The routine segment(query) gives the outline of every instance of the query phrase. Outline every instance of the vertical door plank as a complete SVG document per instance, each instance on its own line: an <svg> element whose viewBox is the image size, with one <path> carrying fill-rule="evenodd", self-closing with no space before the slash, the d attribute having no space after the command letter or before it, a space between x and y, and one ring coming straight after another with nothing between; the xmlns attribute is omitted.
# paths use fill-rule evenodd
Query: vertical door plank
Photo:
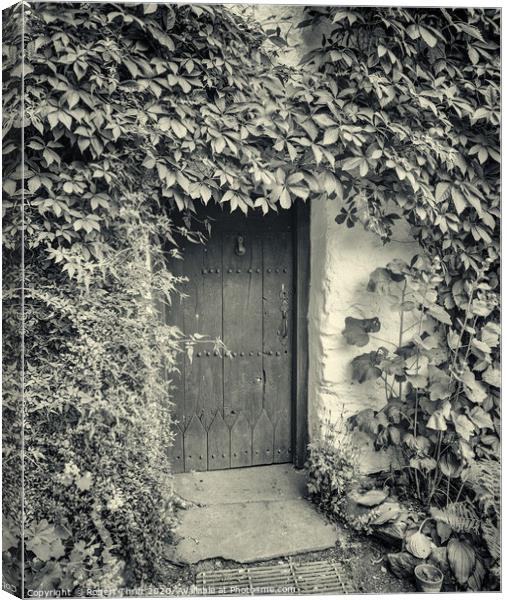
<svg viewBox="0 0 507 600"><path fill-rule="evenodd" d="M243 467L252 465L252 428L244 413L241 413L233 424L231 431L231 467Z"/></svg>
<svg viewBox="0 0 507 600"><path fill-rule="evenodd" d="M250 442L247 455L245 447L241 452L241 466L245 465L244 457L251 456L251 436L253 427L262 410L262 299L262 248L258 235L252 235L240 227L234 232L226 232L223 236L223 341L233 355L224 360L224 411L226 422L230 425L235 417L240 417L235 423L231 434L236 436L235 441L231 440L231 454L233 446L239 439ZM245 254L239 256L236 252L238 234L244 237ZM231 465L235 458L231 455Z"/></svg>
<svg viewBox="0 0 507 600"><path fill-rule="evenodd" d="M194 244L187 246L185 255L186 273L189 278L189 297L184 301L185 331L187 335L198 333L212 339L222 336L222 265L220 236L213 236L207 245ZM186 357L185 368L185 411L188 422L194 414L200 418L205 428L209 427L216 410L222 410L223 400L221 358L214 355L212 345L198 343L195 348L192 362Z"/></svg>
<svg viewBox="0 0 507 600"><path fill-rule="evenodd" d="M199 418L194 415L191 420L184 434L184 449L185 471L205 471L207 468L207 443L206 432Z"/></svg>
<svg viewBox="0 0 507 600"><path fill-rule="evenodd" d="M283 231L273 235L263 235L263 257L264 261L263 284L263 345L265 384L263 401L265 410L273 425L275 430L273 454L275 462L286 462L290 460L291 421L290 416L291 389L292 383L292 353L293 293L292 262L292 239L290 231ZM285 310L286 318L282 317Z"/></svg>
<svg viewBox="0 0 507 600"><path fill-rule="evenodd" d="M230 432L223 418L221 410L216 413L208 432L208 470L226 469L230 468Z"/></svg>
<svg viewBox="0 0 507 600"><path fill-rule="evenodd" d="M274 429L274 441L273 462L278 463L283 463L290 462L292 458L292 446L291 442L292 438L290 413L290 409L285 408L279 412Z"/></svg>
<svg viewBox="0 0 507 600"><path fill-rule="evenodd" d="M187 424L185 421L185 357L181 354L176 354L176 370L168 375L169 379L167 384L170 398L172 403L171 410L172 429L175 437L172 447L169 452L174 467L181 470L173 472L181 472L184 470L183 451L183 431ZM178 295L173 295L171 304L166 306L166 312L165 316L167 324L174 325L184 331L185 325L183 304L184 300ZM180 259L169 259L168 267L173 274L177 276L184 276L184 262ZM186 283L181 283L178 287L181 291L186 293Z"/></svg>
<svg viewBox="0 0 507 600"><path fill-rule="evenodd" d="M255 465L271 464L273 461L273 426L264 409L254 427L252 445L252 464Z"/></svg>
<svg viewBox="0 0 507 600"><path fill-rule="evenodd" d="M173 441L170 453L172 469L172 473L179 473L184 472L184 458L183 437L183 433L178 424L173 424L172 430L173 436Z"/></svg>

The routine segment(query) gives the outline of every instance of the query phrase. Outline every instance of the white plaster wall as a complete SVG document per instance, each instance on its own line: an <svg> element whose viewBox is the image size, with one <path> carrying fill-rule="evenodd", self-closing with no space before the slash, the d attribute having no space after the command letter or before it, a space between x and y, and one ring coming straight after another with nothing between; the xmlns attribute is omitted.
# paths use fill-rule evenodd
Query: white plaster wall
<svg viewBox="0 0 507 600"><path fill-rule="evenodd" d="M417 250L417 245L410 240L406 227L400 226L392 238L399 240L384 246L378 236L365 230L359 225L351 229L336 223L335 218L340 209L339 200L313 201L311 209L311 267L309 321L309 426L310 440L319 434L320 423L328 417L345 427L344 419L366 408L381 408L385 403L384 387L377 382L368 381L362 384L352 383L350 363L355 356L376 349L386 343L371 339L369 344L363 347L349 346L342 334L346 317L367 318L378 316L381 321L381 330L374 336L396 343L398 334L398 316L378 295L366 291L369 275L375 268L384 266L394 258L409 259ZM374 452L368 436L359 434L354 436L361 448L361 467L366 473L389 467L391 457L384 453Z"/></svg>

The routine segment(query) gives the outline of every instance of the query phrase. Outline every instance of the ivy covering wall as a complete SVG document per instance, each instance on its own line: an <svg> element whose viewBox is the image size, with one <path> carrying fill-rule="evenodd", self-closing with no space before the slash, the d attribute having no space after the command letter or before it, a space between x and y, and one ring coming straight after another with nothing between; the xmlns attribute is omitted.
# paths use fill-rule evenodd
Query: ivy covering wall
<svg viewBox="0 0 507 600"><path fill-rule="evenodd" d="M199 242L210 226L195 219L194 204L217 202L232 210L289 208L293 202L338 197L344 206L336 221L352 226L358 221L388 241L394 220L405 217L425 252L420 263L387 268L375 281L398 283L408 277L431 280L431 294L419 296L410 309L422 309L428 320L403 357L417 356L421 345L434 357L426 379L410 380L409 366L381 353L368 357L369 378L385 373L403 385L389 400L425 406L408 458L433 458L436 470L445 446L460 465L497 454L499 424L498 325L499 150L499 17L495 11L407 9L309 9L300 27L326 24L322 47L308 55L301 70L277 64L276 48L286 42L276 26L264 34L256 24L219 6L135 4L40 3L17 5L4 18L5 57L4 98L4 243L10 288L5 294L7 401L3 411L13 457L19 456L19 344L19 263L24 262L24 357L25 587L45 588L155 581L163 575L163 546L169 542L172 513L167 446L170 441L170 376L176 354L193 342L159 318L156 308L177 299L178 280L166 268L166 258L178 258L177 241L183 237ZM20 531L19 491L8 484L4 504L12 535L7 549L14 580L19 587ZM390 432L401 424L370 414L365 425L397 446L405 439ZM5 466L8 479L19 476L19 460L12 459ZM470 413L479 407L491 421L474 421ZM20 163L21 130L24 134L24 173ZM440 426L430 432L435 411ZM25 20L25 34L21 39L20 18ZM24 102L19 95L23 75Z"/></svg>
<svg viewBox="0 0 507 600"><path fill-rule="evenodd" d="M245 210L260 196L265 209L280 200L255 191L274 186L277 165L272 165L262 125L282 110L283 88L279 74L268 70L271 58L259 49L263 35L220 7L43 3L13 7L4 21L5 47L4 204L4 242L7 270L4 313L6 394L4 421L7 436L4 505L9 534L5 557L10 583L30 589L116 587L164 580L164 547L171 541L172 515L170 469L167 452L170 441L169 382L176 355L190 344L176 328L164 324L156 309L172 302L178 282L164 266L167 258L178 258L177 242L183 237L198 242L207 228L192 217L193 202L223 201ZM24 540L21 546L20 466L20 372L24 366ZM24 173L20 163L21 129L24 133ZM21 323L25 329L23 358L19 351ZM24 315L20 314L20 282L23 287ZM26 561L21 582L21 552ZM20 98L22 75L25 96Z"/></svg>

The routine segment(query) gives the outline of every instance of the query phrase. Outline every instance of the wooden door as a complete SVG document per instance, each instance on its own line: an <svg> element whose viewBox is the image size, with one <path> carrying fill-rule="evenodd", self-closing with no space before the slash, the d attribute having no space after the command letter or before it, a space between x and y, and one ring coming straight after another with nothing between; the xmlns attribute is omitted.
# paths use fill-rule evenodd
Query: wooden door
<svg viewBox="0 0 507 600"><path fill-rule="evenodd" d="M211 343L196 346L191 362L186 356L181 358L180 375L173 381L174 411L176 438L171 453L174 472L214 470L291 461L292 410L291 405L294 279L293 274L293 248L290 210L279 215L231 215L215 212L210 240L206 245L188 244L184 247L184 261L171 261L171 269L190 278L183 288L188 297L168 310L167 322L178 325L186 334L197 333L222 340L229 353L214 352Z"/></svg>

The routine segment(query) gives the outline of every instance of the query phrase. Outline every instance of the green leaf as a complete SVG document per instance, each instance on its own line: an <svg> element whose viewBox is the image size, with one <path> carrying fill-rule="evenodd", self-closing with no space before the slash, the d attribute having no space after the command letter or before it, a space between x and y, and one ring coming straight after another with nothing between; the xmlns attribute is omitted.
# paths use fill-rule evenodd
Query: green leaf
<svg viewBox="0 0 507 600"><path fill-rule="evenodd" d="M345 322L345 329L341 332L349 345L355 345L361 347L367 345L369 341L369 333L380 331L381 324L379 319L376 317L368 319L358 319L351 317L346 317Z"/></svg>
<svg viewBox="0 0 507 600"><path fill-rule="evenodd" d="M407 538L406 543L406 549L414 556L418 558L425 559L430 555L432 546L431 545L431 540L427 536L420 532L417 532Z"/></svg>
<svg viewBox="0 0 507 600"><path fill-rule="evenodd" d="M321 142L325 145L330 145L336 143L339 138L340 131L339 128L335 127L326 130L324 135L323 142Z"/></svg>
<svg viewBox="0 0 507 600"><path fill-rule="evenodd" d="M336 124L335 120L331 118L328 114L324 113L321 113L313 115L313 120L323 127L329 127L336 126Z"/></svg>
<svg viewBox="0 0 507 600"><path fill-rule="evenodd" d="M352 380L360 383L380 377L381 371L378 367L378 353L373 351L356 357L351 361L352 373Z"/></svg>
<svg viewBox="0 0 507 600"><path fill-rule="evenodd" d="M435 35L428 29L420 25L419 30L422 38L426 43L426 44L432 48L436 46L438 40L437 39Z"/></svg>
<svg viewBox="0 0 507 600"><path fill-rule="evenodd" d="M371 521L371 525L379 526L394 521L399 517L401 512L401 508L399 504L395 502L386 502L375 509L375 518Z"/></svg>
<svg viewBox="0 0 507 600"><path fill-rule="evenodd" d="M365 159L361 156L355 156L347 159L343 161L342 165L342 169L346 170L347 171L352 171L357 168L359 168L362 163Z"/></svg>
<svg viewBox="0 0 507 600"><path fill-rule="evenodd" d="M470 369L466 369L461 376L461 380L464 385L464 389L468 399L477 404L481 404L485 400L487 396L487 392L484 385L481 381L476 379L474 374Z"/></svg>
<svg viewBox="0 0 507 600"><path fill-rule="evenodd" d="M464 440L468 441L473 434L475 430L475 426L465 415L461 414L457 414L453 412L452 414L452 418L456 431Z"/></svg>
<svg viewBox="0 0 507 600"><path fill-rule="evenodd" d="M186 136L187 132L187 130L185 126L180 122L174 119L172 120L171 121L171 127L174 132L177 136L178 138L182 139Z"/></svg>
<svg viewBox="0 0 507 600"><path fill-rule="evenodd" d="M468 55L470 60L474 65L478 64L479 60L480 60L480 56L476 49L472 46L468 46Z"/></svg>
<svg viewBox="0 0 507 600"><path fill-rule="evenodd" d="M411 39L415 40L419 38L420 36L420 31L418 26L413 24L414 25L410 25L407 29L407 32Z"/></svg>
<svg viewBox="0 0 507 600"><path fill-rule="evenodd" d="M477 406L472 409L469 415L472 422L479 428L488 428L494 430L493 422L490 416L483 408Z"/></svg>
<svg viewBox="0 0 507 600"><path fill-rule="evenodd" d="M490 366L482 374L482 380L488 384L499 389L501 384L501 370Z"/></svg>
<svg viewBox="0 0 507 600"><path fill-rule="evenodd" d="M280 194L279 202L281 207L285 209L289 209L290 208L292 203L290 194L286 187L282 187L282 190Z"/></svg>
<svg viewBox="0 0 507 600"><path fill-rule="evenodd" d="M436 186L435 198L437 202L442 202L446 197L450 188L450 186L449 182L439 182Z"/></svg>
<svg viewBox="0 0 507 600"><path fill-rule="evenodd" d="M466 201L464 195L457 188L453 187L451 189L451 196L457 212L460 215L466 207Z"/></svg>
<svg viewBox="0 0 507 600"><path fill-rule="evenodd" d="M34 193L40 188L41 184L41 180L39 176L34 176L28 180L28 188L31 193Z"/></svg>
<svg viewBox="0 0 507 600"><path fill-rule="evenodd" d="M430 429L441 431L447 431L447 424L446 420L441 411L436 410L430 417L427 422L426 426Z"/></svg>
<svg viewBox="0 0 507 600"><path fill-rule="evenodd" d="M431 304L427 310L429 315L430 315L437 320L442 323L448 325L452 325L452 321L450 316L448 312L442 307L435 304Z"/></svg>
<svg viewBox="0 0 507 600"><path fill-rule="evenodd" d="M466 583L473 571L476 560L476 556L474 548L466 541L453 538L448 542L448 560L452 571L458 582L462 585Z"/></svg>

